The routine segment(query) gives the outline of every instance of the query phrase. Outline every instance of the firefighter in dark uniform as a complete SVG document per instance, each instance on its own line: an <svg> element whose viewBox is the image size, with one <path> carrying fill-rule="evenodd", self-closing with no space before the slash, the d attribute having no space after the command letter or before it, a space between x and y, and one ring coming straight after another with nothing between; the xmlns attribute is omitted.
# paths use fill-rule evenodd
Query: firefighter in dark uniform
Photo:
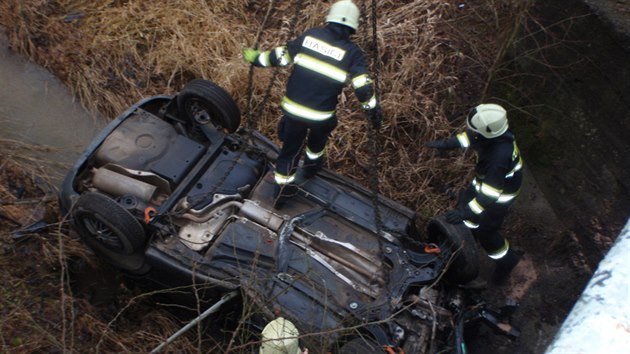
<svg viewBox="0 0 630 354"><path fill-rule="evenodd" d="M471 110L467 118L467 124L469 129L449 139L432 141L426 145L434 149L473 148L477 155L477 162L475 168L475 176L470 184L460 195L456 208L445 213L447 221L454 224L463 222L473 233L490 258L494 260L496 266L493 277L496 282L504 281L519 261L519 256L510 246L508 240L502 237L499 231L511 205L519 193L522 182L522 169L523 163L513 133L508 130L507 114L504 108L496 104L481 104Z"/></svg>
<svg viewBox="0 0 630 354"><path fill-rule="evenodd" d="M342 0L332 5L326 18L326 25L308 30L285 46L262 52L249 48L243 49L243 58L258 67L285 66L293 64L293 69L287 83L285 95L282 99L281 105L284 115L278 125L278 135L283 144L276 162L275 178L276 184L275 207L281 207L288 197L296 193L297 188L294 183L300 158L304 150L303 174L306 179L312 177L322 168L326 144L330 134L337 125L336 110L339 95L346 84L351 83L357 97L368 114L374 128L378 129L383 121L379 105L367 67L363 52L349 37L357 30L359 18L359 9L352 1Z"/></svg>

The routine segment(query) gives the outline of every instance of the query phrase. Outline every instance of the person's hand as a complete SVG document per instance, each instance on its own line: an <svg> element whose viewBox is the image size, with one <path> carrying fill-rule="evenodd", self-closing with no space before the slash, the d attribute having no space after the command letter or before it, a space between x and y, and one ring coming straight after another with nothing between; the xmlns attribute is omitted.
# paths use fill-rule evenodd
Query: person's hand
<svg viewBox="0 0 630 354"><path fill-rule="evenodd" d="M258 49L248 48L243 48L242 53L244 60L250 63L253 63L256 59L259 56L260 52Z"/></svg>
<svg viewBox="0 0 630 354"><path fill-rule="evenodd" d="M474 215L475 214L471 211L462 209L453 209L445 213L445 215L446 221L452 224L458 224L473 217Z"/></svg>
<svg viewBox="0 0 630 354"><path fill-rule="evenodd" d="M380 105L376 105L375 107L367 111L368 116L373 128L377 130L382 126L383 117L383 113L381 108Z"/></svg>

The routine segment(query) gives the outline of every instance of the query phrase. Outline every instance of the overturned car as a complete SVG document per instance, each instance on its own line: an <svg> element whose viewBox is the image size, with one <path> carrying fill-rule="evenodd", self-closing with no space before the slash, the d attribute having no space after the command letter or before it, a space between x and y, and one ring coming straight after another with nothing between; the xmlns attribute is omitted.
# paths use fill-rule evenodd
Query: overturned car
<svg viewBox="0 0 630 354"><path fill-rule="evenodd" d="M126 274L164 288L187 288L209 304L238 289L239 301L256 304L256 319L246 322L258 328L278 314L291 320L305 336L302 340L311 352L369 353L386 352L424 353L441 352L465 353L464 327L481 319L512 337L518 332L503 323L502 313L492 311L458 285L471 281L479 273L476 244L466 227L449 224L437 216L423 232L415 228L414 212L367 189L345 177L325 169L309 180L298 177L299 191L280 211L273 208L273 166L279 147L256 130L240 129L240 110L224 89L207 80L192 80L175 96L154 96L140 101L116 118L92 142L66 176L59 199L62 211L70 214L73 227L94 253Z"/></svg>

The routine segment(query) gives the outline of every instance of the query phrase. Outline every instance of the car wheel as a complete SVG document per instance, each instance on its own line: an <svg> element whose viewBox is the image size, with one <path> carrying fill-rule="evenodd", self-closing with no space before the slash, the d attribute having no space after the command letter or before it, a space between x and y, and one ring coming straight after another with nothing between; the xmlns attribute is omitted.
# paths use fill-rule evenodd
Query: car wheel
<svg viewBox="0 0 630 354"><path fill-rule="evenodd" d="M469 229L463 223L453 224L447 222L443 215L430 220L428 228L429 241L438 244L442 249L447 248L456 253L444 275L447 279L458 284L464 284L476 278L479 273L479 253L477 243Z"/></svg>
<svg viewBox="0 0 630 354"><path fill-rule="evenodd" d="M141 275L146 273L150 270L150 266L146 264L143 249L145 234L142 226L128 211L111 199L98 193L84 193L79 198L72 211L73 220L77 230L84 241L98 256L116 268L135 275Z"/></svg>
<svg viewBox="0 0 630 354"><path fill-rule="evenodd" d="M210 81L201 79L197 79L191 81L182 89L177 97L177 101L179 112L187 121L187 124L192 128L198 125L204 125L211 124L216 128L220 130L224 130L231 133L236 131L240 125L241 115L239 108L230 95L222 88Z"/></svg>
<svg viewBox="0 0 630 354"><path fill-rule="evenodd" d="M356 338L349 341L342 346L339 352L341 354L371 354L384 353L384 352L377 343L370 339L364 338Z"/></svg>
<svg viewBox="0 0 630 354"><path fill-rule="evenodd" d="M125 209L113 200L101 194L100 193L83 193L79 198L73 210L72 216L77 229L84 240L91 246L97 246L95 251L102 250L107 250L116 254L127 255L134 253L143 247L145 240L145 234L142 225Z"/></svg>

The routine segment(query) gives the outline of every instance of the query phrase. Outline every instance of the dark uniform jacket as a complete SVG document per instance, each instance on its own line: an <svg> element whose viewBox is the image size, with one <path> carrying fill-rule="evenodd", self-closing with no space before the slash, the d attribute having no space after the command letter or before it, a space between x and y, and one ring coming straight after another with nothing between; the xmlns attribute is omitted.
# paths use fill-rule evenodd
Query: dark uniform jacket
<svg viewBox="0 0 630 354"><path fill-rule="evenodd" d="M478 220L480 215L488 210L499 208L507 208L513 201L520 191L522 180L522 170L523 162L513 134L509 131L498 137L490 139L486 139L469 130L459 134L455 137L448 140L450 146L466 148L471 147L477 152L477 162L475 168L475 176L467 192L466 206L475 216L468 221L473 224ZM477 225L468 225L474 227Z"/></svg>
<svg viewBox="0 0 630 354"><path fill-rule="evenodd" d="M356 94L364 109L370 109L375 107L377 102L365 62L364 55L360 48L349 39L350 29L345 26L331 23L323 27L308 30L285 46L261 53L253 64L261 67L294 65L293 70L287 84L286 93L282 100L282 108L286 115L308 121L321 121L331 118L335 113L338 97L346 83L351 82Z"/></svg>

